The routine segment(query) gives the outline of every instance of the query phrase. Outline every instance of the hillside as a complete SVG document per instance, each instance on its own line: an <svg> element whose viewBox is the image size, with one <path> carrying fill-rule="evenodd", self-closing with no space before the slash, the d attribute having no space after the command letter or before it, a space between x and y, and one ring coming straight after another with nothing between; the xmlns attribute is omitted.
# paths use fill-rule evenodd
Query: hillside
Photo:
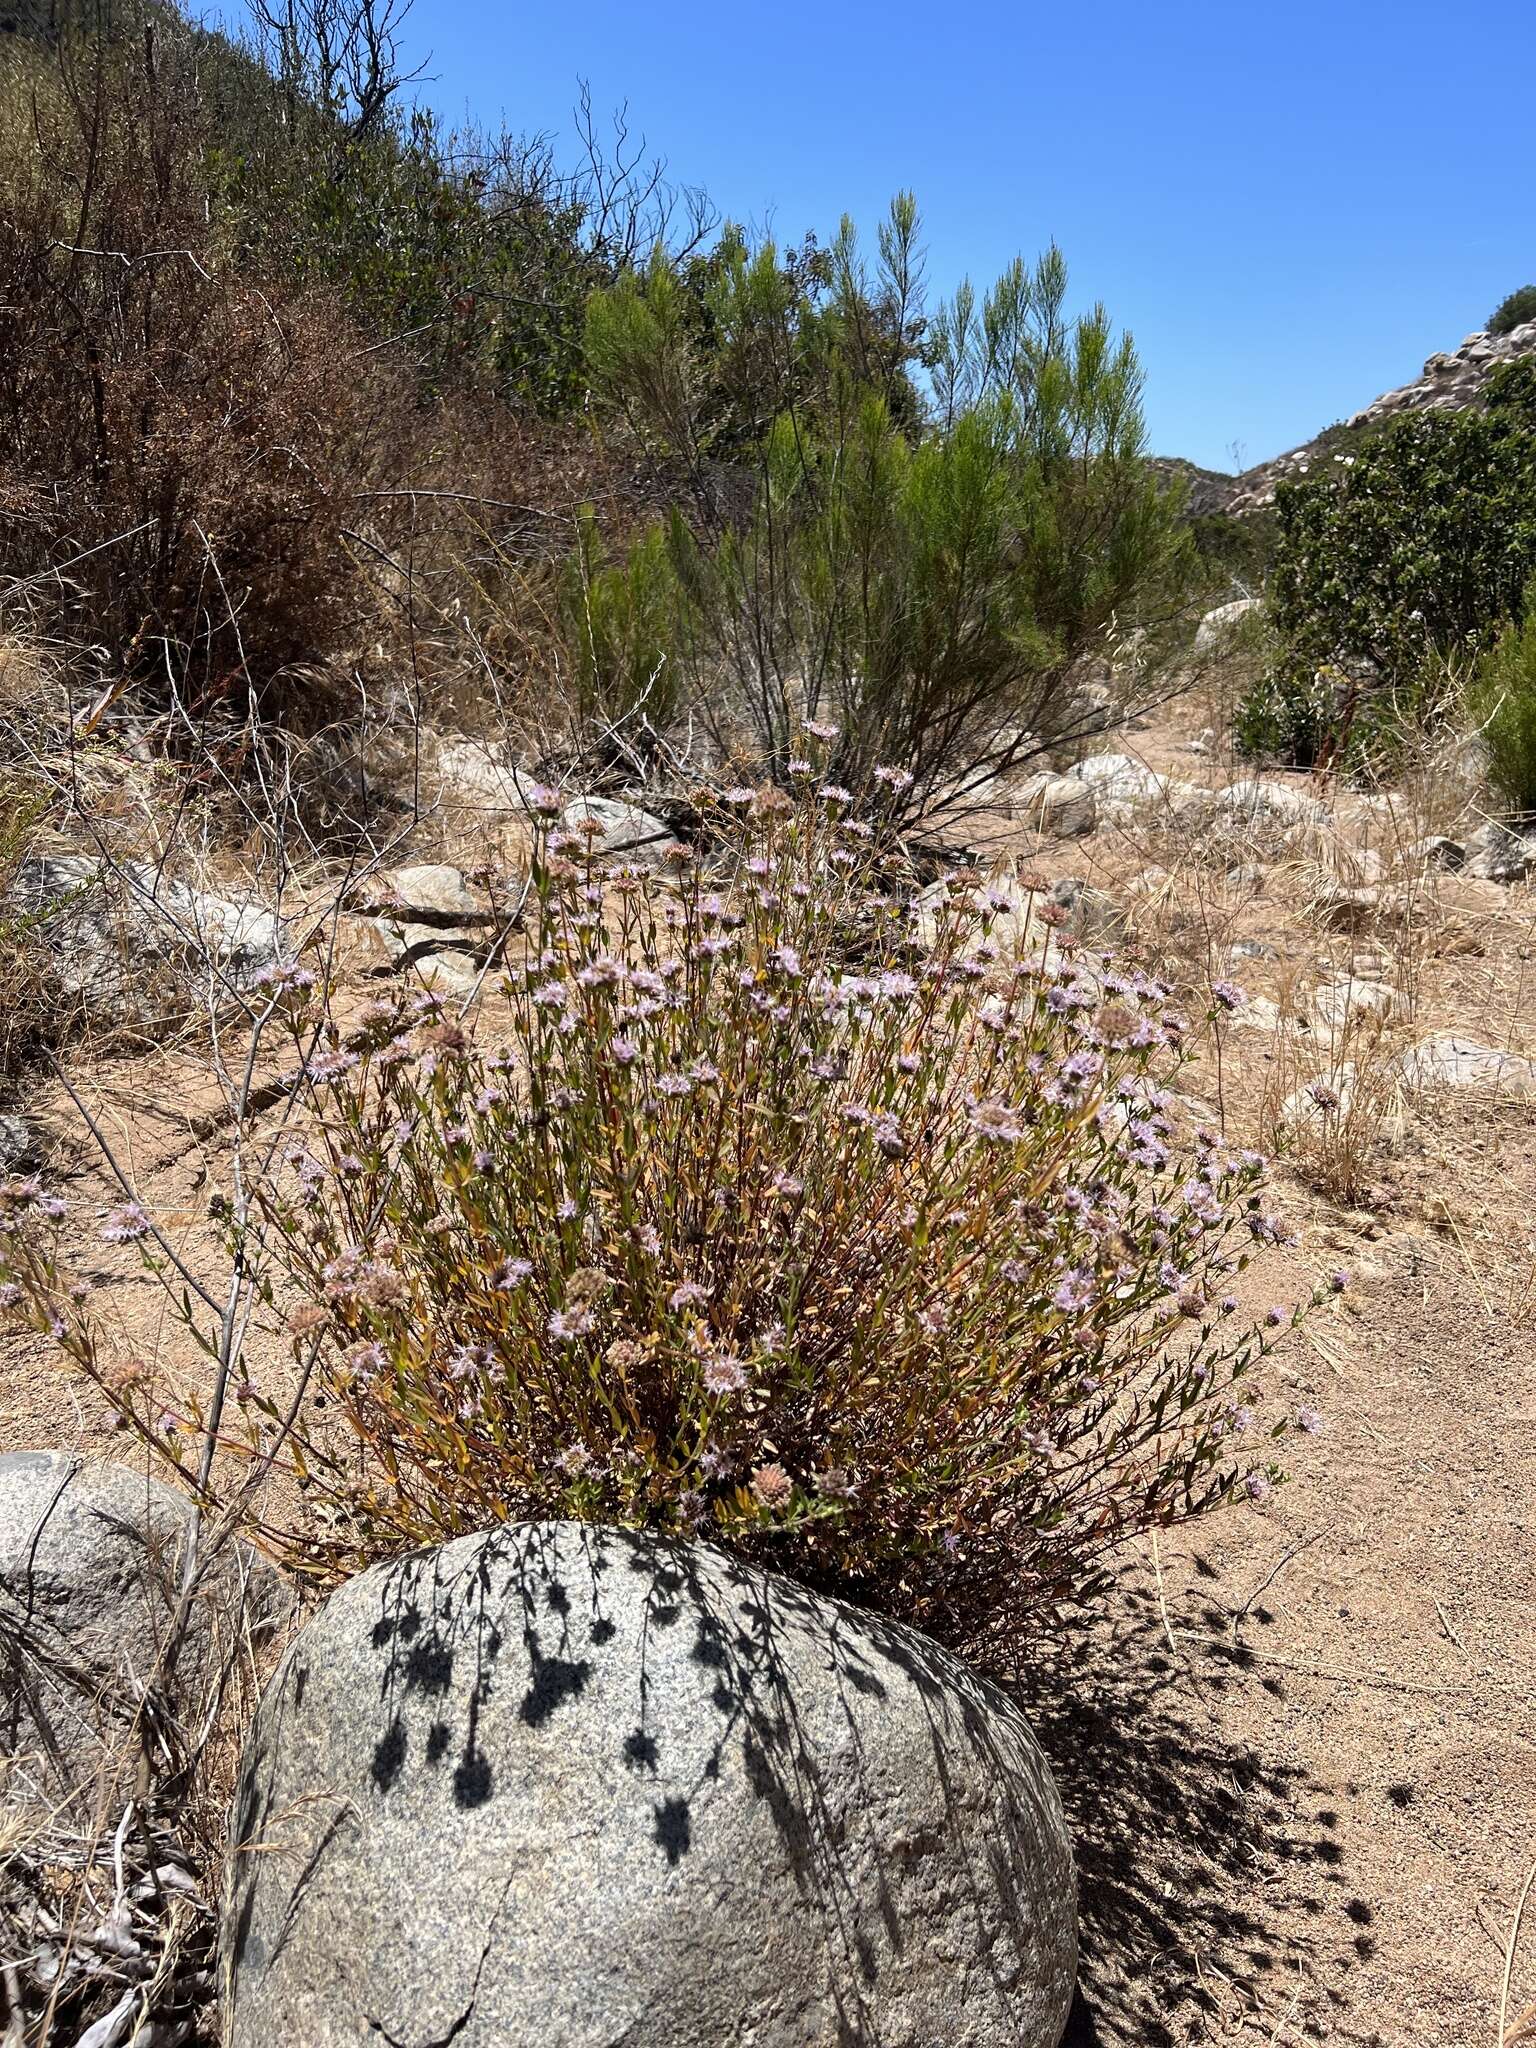
<svg viewBox="0 0 1536 2048"><path fill-rule="evenodd" d="M1532 320L1499 337L1482 330L1467 336L1454 351L1431 354L1418 378L1385 393L1349 417L1294 448L1230 477L1173 460L1164 466L1190 479L1191 511L1196 515L1219 511L1239 516L1271 507L1277 484L1344 456L1361 433L1403 413L1429 409L1463 409L1475 403L1491 372L1501 363L1536 353L1536 322Z"/></svg>

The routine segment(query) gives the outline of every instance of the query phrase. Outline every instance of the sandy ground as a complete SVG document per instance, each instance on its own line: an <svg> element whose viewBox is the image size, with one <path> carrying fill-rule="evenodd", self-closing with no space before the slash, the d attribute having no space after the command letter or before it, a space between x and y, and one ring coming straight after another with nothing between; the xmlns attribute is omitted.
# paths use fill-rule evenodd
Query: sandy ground
<svg viewBox="0 0 1536 2048"><path fill-rule="evenodd" d="M1348 1266L1355 1284L1281 1351L1280 1368L1328 1424L1294 1455L1294 1480L1261 1508L1230 1511L1123 1559L1119 1584L1084 1637L1031 1663L1021 1687L1058 1771L1079 1844L1083 1938L1082 1987L1067 2040L1075 2045L1333 2041L1415 2048L1494 2042L1514 1903L1536 1851L1536 1108L1465 1097L1407 1105L1373 1145L1369 1199L1334 1200L1303 1161L1281 1169L1305 1242L1247 1275L1252 1306L1291 1299L1323 1269ZM1180 867L1154 832L1140 828L1024 850L1054 874L1086 873L1121 892L1149 859L1169 861L1172 880L1146 924L1147 955L1223 971L1234 939L1262 933L1275 954L1246 961L1255 989L1292 977L1303 944L1337 963L1339 941L1305 924L1304 895L1278 866L1234 889L1221 871ZM1457 1022L1515 1045L1536 1021L1525 987L1535 892L1447 882L1413 956L1413 1030ZM156 1209L181 1216L189 1246L207 1253L206 1200L221 1178L218 1132L191 1139L187 1121L210 1086L179 1054L98 1068L90 1078ZM73 1389L31 1339L1 1339L0 1448L60 1443L110 1451L115 1439L88 1389ZM1218 1075L1208 1049L1189 1082L1247 1137L1262 1124L1296 1048L1233 1034ZM55 1175L88 1214L111 1190L69 1129L62 1094L43 1088L29 1106L55 1143ZM149 1288L121 1290L125 1337L146 1347L173 1340ZM1536 1997L1536 1909L1512 1966L1508 2035ZM1402 933L1344 941L1406 972ZM1173 763L1177 733L1141 737L1148 759Z"/></svg>

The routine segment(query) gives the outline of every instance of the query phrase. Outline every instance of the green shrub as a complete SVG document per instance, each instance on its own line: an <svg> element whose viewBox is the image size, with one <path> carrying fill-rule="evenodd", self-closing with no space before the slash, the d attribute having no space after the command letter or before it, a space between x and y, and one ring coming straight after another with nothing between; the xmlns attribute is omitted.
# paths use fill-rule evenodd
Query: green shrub
<svg viewBox="0 0 1536 2048"><path fill-rule="evenodd" d="M1498 796L1518 815L1536 814L1536 580L1526 586L1521 622L1509 624L1480 658L1469 697L1469 707L1479 723L1488 756L1490 779Z"/></svg>
<svg viewBox="0 0 1536 2048"><path fill-rule="evenodd" d="M561 597L563 636L572 661L576 717L585 732L642 715L659 732L673 725L683 697L675 655L678 643L677 614L681 595L671 570L666 528L651 527L620 564L604 565L595 525L589 512L580 515L577 550L567 565Z"/></svg>
<svg viewBox="0 0 1536 2048"><path fill-rule="evenodd" d="M1448 706L1441 679L1519 607L1522 586L1536 568L1536 365L1523 361L1497 370L1480 407L1462 412L1420 411L1393 420L1324 474L1289 481L1277 491L1279 542L1270 603L1282 650L1276 668L1239 718L1239 737L1250 749L1275 752L1305 765L1320 760L1359 762L1389 749L1406 726L1439 718Z"/></svg>
<svg viewBox="0 0 1536 2048"><path fill-rule="evenodd" d="M901 200L883 237L879 275L866 277L845 237L826 304L793 295L771 245L752 257L740 248L721 267L709 291L713 360L781 366L764 374L751 504L716 517L701 355L674 267L659 258L644 275L593 296L586 329L595 394L657 456L683 464L700 483L701 518L668 528L665 560L653 534L639 545L632 568L665 579L678 624L673 664L726 751L749 751L783 780L801 720L837 722L836 779L862 790L879 763L899 763L913 772L903 806L913 815L949 799L953 778L1022 729L1037 737L1092 727L1071 673L1113 630L1157 620L1182 600L1193 554L1177 505L1144 457L1139 368L1128 339L1114 339L1102 308L1072 324L1064 319L1065 267L1054 250L1031 272L1016 264L978 309L968 288L935 315L927 351L932 383L926 418L916 420L899 338L912 323L915 215ZM884 345L863 333L867 313Z"/></svg>
<svg viewBox="0 0 1536 2048"><path fill-rule="evenodd" d="M318 1572L510 1519L557 1515L700 1535L971 1645L999 1646L1041 1605L1085 1589L1106 1553L1131 1534L1270 1487L1284 1410L1257 1419L1250 1380L1269 1340L1244 1322L1228 1289L1253 1247L1289 1234L1264 1203L1261 1162L1207 1133L1176 1147L1160 1090L1184 1031L1162 988L1137 969L1100 980L1001 954L1003 898L962 879L948 893L925 951L883 835L818 780L801 799L733 791L709 873L681 856L667 880L594 867L583 835L547 828L535 856L528 959L510 975L502 1044L477 1047L431 997L333 1022L304 970L279 969L268 982L303 1066L305 1104L233 1247L286 1320L299 1370L321 1396L286 1451L319 1512L287 1537ZM6 1301L58 1337L147 1440L177 1451L205 1421L201 1399L170 1378L118 1371L48 1247L49 1198L34 1186L13 1192L0 1250ZM282 1375L245 1388L228 1444L273 1445ZM104 1228L164 1263L152 1218L128 1204Z"/></svg>
<svg viewBox="0 0 1536 2048"><path fill-rule="evenodd" d="M1503 336L1517 327L1536 319L1536 283L1514 290L1501 303L1489 319L1487 330L1493 336Z"/></svg>

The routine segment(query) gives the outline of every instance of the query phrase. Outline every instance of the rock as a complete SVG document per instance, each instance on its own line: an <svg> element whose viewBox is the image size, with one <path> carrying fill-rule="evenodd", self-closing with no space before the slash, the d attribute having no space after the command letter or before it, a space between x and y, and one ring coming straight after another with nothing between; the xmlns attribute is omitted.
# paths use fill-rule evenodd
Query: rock
<svg viewBox="0 0 1536 2048"><path fill-rule="evenodd" d="M1014 818L1033 827L1037 832L1063 837L1079 836L1094 831L1098 821L1098 801L1093 787L1075 775L1060 775L1044 772L1032 776L1014 792L1011 807Z"/></svg>
<svg viewBox="0 0 1536 2048"><path fill-rule="evenodd" d="M37 1149L35 1135L26 1120L15 1114L0 1114L0 1176L11 1174L34 1161Z"/></svg>
<svg viewBox="0 0 1536 2048"><path fill-rule="evenodd" d="M478 982L495 918L484 899L471 889L458 868L443 864L423 864L368 878L361 892L364 902L385 913L371 920L378 947L377 967L387 972L409 967L423 981L452 993L468 993Z"/></svg>
<svg viewBox="0 0 1536 2048"><path fill-rule="evenodd" d="M483 898L471 890L459 868L444 864L423 864L394 870L367 879L360 892L364 903L376 911L403 915L420 924L455 926L485 924L493 918Z"/></svg>
<svg viewBox="0 0 1536 2048"><path fill-rule="evenodd" d="M1157 773L1133 757L1123 754L1107 754L1087 757L1073 768L1072 775L1090 784L1099 798L1100 816L1115 822L1128 822L1137 812L1154 806L1171 814L1206 803L1209 793L1201 786Z"/></svg>
<svg viewBox="0 0 1536 2048"><path fill-rule="evenodd" d="M396 2042L565 2048L818 2048L854 2042L973 2048L1056 2048L1072 1998L1076 1959L1074 1884L1066 1826L1046 1761L1014 1705L928 1639L705 1548L569 1522L506 1527L371 1568L339 1589L291 1645L269 1685L247 1742L234 1804L223 1921L230 2048Z"/></svg>
<svg viewBox="0 0 1536 2048"><path fill-rule="evenodd" d="M925 810L929 817L943 820L946 827L967 828L983 814L993 813L1004 819L1012 815L1013 791L1004 775L973 768L936 786Z"/></svg>
<svg viewBox="0 0 1536 2048"><path fill-rule="evenodd" d="M445 802L454 807L490 811L530 811L538 779L507 758L504 752L484 741L458 737L438 743L435 766Z"/></svg>
<svg viewBox="0 0 1536 2048"><path fill-rule="evenodd" d="M1465 864L1467 849L1462 843L1441 834L1429 834L1409 849L1408 859L1416 865L1454 871L1460 870Z"/></svg>
<svg viewBox="0 0 1536 2048"><path fill-rule="evenodd" d="M1124 885L1129 892L1138 895L1155 897L1163 894L1169 890L1174 878L1168 869L1153 862L1139 871Z"/></svg>
<svg viewBox="0 0 1536 2048"><path fill-rule="evenodd" d="M590 823L599 828L589 836L593 854L648 865L659 865L663 851L675 838L665 821L629 802L603 797L579 797L562 812L562 824L570 831L585 832Z"/></svg>
<svg viewBox="0 0 1536 2048"><path fill-rule="evenodd" d="M1536 1096L1536 1060L1479 1044L1455 1032L1431 1036L1402 1055L1396 1069L1406 1086L1415 1089L1479 1089L1524 1099Z"/></svg>
<svg viewBox="0 0 1536 2048"><path fill-rule="evenodd" d="M957 959L995 958L1030 961L1044 972L1057 972L1064 956L1053 929L1041 914L1053 899L1042 893L1032 891L1012 876L1001 875L990 878L984 888L991 900L985 930L981 929L971 909L978 899L972 891L965 905L966 934L957 948ZM946 905L952 900L950 888L941 880L925 889L916 901L916 939L925 952L937 945Z"/></svg>
<svg viewBox="0 0 1536 2048"><path fill-rule="evenodd" d="M1359 885L1379 884L1386 876L1386 863L1381 853L1373 846L1352 846L1337 844L1333 852L1340 880Z"/></svg>
<svg viewBox="0 0 1536 2048"><path fill-rule="evenodd" d="M1398 992L1384 983L1358 978L1344 978L1324 983L1318 987L1312 1002L1313 1015L1326 1029L1340 1031L1350 1022L1372 1016L1386 1017L1398 1006Z"/></svg>
<svg viewBox="0 0 1536 2048"><path fill-rule="evenodd" d="M275 915L253 900L235 901L194 889L136 860L113 864L83 855L38 855L22 862L10 898L18 912L38 920L35 928L52 948L54 974L63 991L96 1000L126 1001L140 1008L146 995L145 969L150 963L178 968L189 991L205 993L210 961L225 984L241 989L284 956L284 930Z"/></svg>
<svg viewBox="0 0 1536 2048"><path fill-rule="evenodd" d="M1536 866L1536 833L1520 833L1497 821L1489 821L1468 837L1464 851L1464 872L1471 877L1502 883L1511 883L1525 879Z"/></svg>
<svg viewBox="0 0 1536 2048"><path fill-rule="evenodd" d="M452 992L468 993L480 978L481 962L467 943L453 944L451 940L465 935L446 932L438 925L425 925L392 918L379 918L371 922L378 944L377 970L387 972L409 969L422 981Z"/></svg>
<svg viewBox="0 0 1536 2048"><path fill-rule="evenodd" d="M1276 1001L1263 996L1253 996L1231 1014L1228 1021L1230 1029L1256 1031L1271 1035L1279 1030L1282 1020L1282 1011Z"/></svg>
<svg viewBox="0 0 1536 2048"><path fill-rule="evenodd" d="M1213 800L1217 808L1238 822L1252 824L1263 818L1276 819L1287 825L1322 823L1328 816L1327 806L1303 791L1271 779L1254 776L1240 779L1218 791Z"/></svg>
<svg viewBox="0 0 1536 2048"><path fill-rule="evenodd" d="M1336 930L1360 930L1370 928L1383 913L1384 891L1373 885L1349 886L1335 882L1325 887L1314 900L1314 910L1321 922Z"/></svg>
<svg viewBox="0 0 1536 2048"><path fill-rule="evenodd" d="M1248 597L1232 601L1205 613L1197 629L1193 649L1196 656L1214 653L1231 642L1244 621L1263 610L1263 601L1258 598Z"/></svg>
<svg viewBox="0 0 1536 2048"><path fill-rule="evenodd" d="M1121 752L1088 756L1073 768L1072 775L1091 786L1106 802L1141 803L1158 801L1164 794L1168 781L1134 758Z"/></svg>
<svg viewBox="0 0 1536 2048"><path fill-rule="evenodd" d="M1385 394L1350 418L1350 426L1367 425L1416 409L1466 408L1476 403L1488 376L1498 362L1536 352L1536 323L1526 323L1499 337L1481 333L1467 337L1454 351L1434 353L1426 361L1420 379ZM1354 456L1325 449L1318 440L1297 447L1226 482L1215 503L1230 514L1240 516L1273 504L1277 483L1305 473L1315 464L1336 474L1347 473Z"/></svg>
<svg viewBox="0 0 1536 2048"><path fill-rule="evenodd" d="M119 1466L93 1466L77 1455L54 1451L16 1451L0 1457L0 1750L17 1761L17 1780L35 1796L53 1800L92 1790L106 1760L123 1746L178 1600L186 1544L199 1519L194 1503L170 1487ZM243 1627L270 1630L288 1610L279 1575L244 1546L229 1544L219 1552L196 1599L186 1641L175 1668L170 1698L196 1700Z"/></svg>

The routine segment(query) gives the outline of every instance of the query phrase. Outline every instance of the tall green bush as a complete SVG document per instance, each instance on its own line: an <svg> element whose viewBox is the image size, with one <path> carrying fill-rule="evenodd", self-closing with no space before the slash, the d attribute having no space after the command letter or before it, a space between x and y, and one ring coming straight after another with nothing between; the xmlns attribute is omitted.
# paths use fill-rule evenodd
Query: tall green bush
<svg viewBox="0 0 1536 2048"><path fill-rule="evenodd" d="M1417 411L1389 423L1326 473L1282 484L1276 494L1279 541L1270 605L1283 652L1274 672L1249 701L1239 719L1239 739L1250 751L1278 753L1306 765L1323 758L1359 758L1392 743L1405 721L1433 717L1442 707L1435 680L1520 609L1522 587L1536 568L1536 365L1522 360L1496 371L1482 405L1469 411Z"/></svg>
<svg viewBox="0 0 1536 2048"><path fill-rule="evenodd" d="M1529 284L1512 292L1502 301L1489 320L1487 332L1495 336L1503 336L1519 326L1536 320L1536 284Z"/></svg>
<svg viewBox="0 0 1536 2048"><path fill-rule="evenodd" d="M1072 670L1116 626L1132 626L1178 603L1192 555L1175 504L1144 459L1139 367L1129 340L1114 338L1102 308L1070 322L1065 316L1066 268L1054 250L1032 272L1017 264L979 306L968 288L936 312L925 348L931 383L920 414L902 341L916 321L915 214L905 198L894 207L874 274L865 274L845 236L825 298L786 291L775 251L735 249L709 286L710 344L716 362L765 364L751 503L669 526L664 557L653 534L637 546L630 569L664 579L676 605L678 666L726 748L749 748L781 777L788 774L801 721L838 726L832 773L857 788L883 763L912 773L901 805L911 813L959 798L952 778L989 754L1016 754L1092 715ZM642 440L710 480L701 351L674 268L658 257L644 276L593 295L586 340L595 395Z"/></svg>
<svg viewBox="0 0 1536 2048"><path fill-rule="evenodd" d="M1482 732L1493 788L1514 814L1536 815L1536 580L1535 576L1525 588L1521 620L1510 623L1480 658L1468 702Z"/></svg>

